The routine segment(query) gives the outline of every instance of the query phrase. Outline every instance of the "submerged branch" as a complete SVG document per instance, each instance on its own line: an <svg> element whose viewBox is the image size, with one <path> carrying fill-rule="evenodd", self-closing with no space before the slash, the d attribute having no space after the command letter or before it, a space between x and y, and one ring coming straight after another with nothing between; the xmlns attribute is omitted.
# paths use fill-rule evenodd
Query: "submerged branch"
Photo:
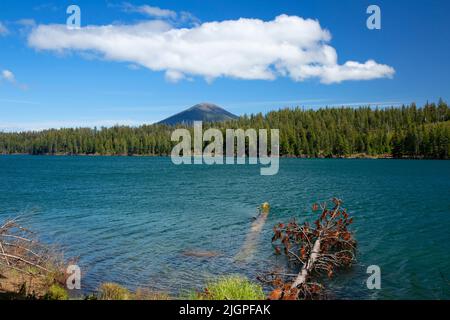
<svg viewBox="0 0 450 320"><path fill-rule="evenodd" d="M316 274L325 273L331 279L336 269L351 266L355 260L356 243L351 232L346 229L353 221L345 210L341 208L342 200L334 198L332 201L334 205L332 209L327 209L326 203L313 205L313 211L321 210L319 217L311 227L307 222L299 226L294 219L286 225L281 223L274 227L274 235L271 241L275 243L275 250L279 255L282 251L296 267L300 267L300 271L293 280L290 273L281 274L271 273L269 277L275 289L270 295L270 299L315 299L323 296L323 286L310 281Z"/></svg>

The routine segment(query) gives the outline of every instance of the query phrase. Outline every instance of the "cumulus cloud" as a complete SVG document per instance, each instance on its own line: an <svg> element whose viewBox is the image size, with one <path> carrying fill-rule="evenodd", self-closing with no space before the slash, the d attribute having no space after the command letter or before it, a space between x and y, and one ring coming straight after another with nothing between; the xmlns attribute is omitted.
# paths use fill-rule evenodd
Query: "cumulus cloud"
<svg viewBox="0 0 450 320"><path fill-rule="evenodd" d="M7 27L1 22L0 23L0 36L4 36L10 33L9 32L9 31Z"/></svg>
<svg viewBox="0 0 450 320"><path fill-rule="evenodd" d="M156 71L164 71L168 80L177 81L199 75L209 81L222 77L252 80L272 80L278 77L288 77L295 81L302 81L314 78L328 84L351 80L367 80L392 77L396 71L391 67L369 59L365 62L348 61L339 65L337 51L330 45L331 35L329 31L322 28L317 20L306 19L296 16L280 15L270 22L257 19L242 19L217 22L209 22L189 28L176 28L166 22L156 20L130 25L87 26L77 30L69 30L63 25L37 25L28 36L28 44L35 49L59 52L69 51L84 52L93 52L107 60L131 63Z"/></svg>

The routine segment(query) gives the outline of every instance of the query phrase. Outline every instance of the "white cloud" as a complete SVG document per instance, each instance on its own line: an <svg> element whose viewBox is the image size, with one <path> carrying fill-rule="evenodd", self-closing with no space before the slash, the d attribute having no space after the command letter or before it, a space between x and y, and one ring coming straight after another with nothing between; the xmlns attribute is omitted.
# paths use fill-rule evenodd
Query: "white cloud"
<svg viewBox="0 0 450 320"><path fill-rule="evenodd" d="M15 83L16 82L15 75L9 70L3 70L1 73L1 79L3 79L11 83Z"/></svg>
<svg viewBox="0 0 450 320"><path fill-rule="evenodd" d="M170 18L174 19L177 17L177 13L174 11L166 9L162 9L158 7L154 6L146 5L136 6L129 3L124 3L122 7L124 11L129 12L135 12L140 13L146 15L150 17L159 18Z"/></svg>
<svg viewBox="0 0 450 320"><path fill-rule="evenodd" d="M36 23L34 19L19 19L21 20L17 20L16 23L17 24L21 26L28 27L33 27L37 24Z"/></svg>
<svg viewBox="0 0 450 320"><path fill-rule="evenodd" d="M36 23L34 19L30 19L24 18L26 19L22 19L16 20L14 23L19 27L17 28L20 35L21 36L23 37L24 36L26 37L28 35L32 28L36 26Z"/></svg>
<svg viewBox="0 0 450 320"><path fill-rule="evenodd" d="M38 11L57 11L61 9L62 8L58 6L51 3L45 3L38 5L33 8L33 10Z"/></svg>
<svg viewBox="0 0 450 320"><path fill-rule="evenodd" d="M139 70L140 68L138 65L134 64L129 64L128 67L130 70Z"/></svg>
<svg viewBox="0 0 450 320"><path fill-rule="evenodd" d="M0 36L5 36L9 34L9 31L7 27L1 22L0 23Z"/></svg>
<svg viewBox="0 0 450 320"><path fill-rule="evenodd" d="M69 30L63 25L40 25L33 29L28 38L29 45L35 49L59 52L69 51L86 52L94 52L107 60L131 63L156 71L165 71L167 80L176 81L193 76L202 76L209 82L219 77L255 80L272 80L281 76L288 77L295 81L317 78L323 83L337 83L348 80L367 80L392 77L395 72L392 67L369 60L362 63L351 60L339 65L337 51L329 44L331 36L329 31L321 27L318 21L294 16L282 15L271 21L264 21L257 19L243 19L204 23L190 28L176 28L165 22L159 20L129 25L86 26L78 30Z"/></svg>
<svg viewBox="0 0 450 320"><path fill-rule="evenodd" d="M200 25L201 21L195 16L191 13L186 11L183 11L178 14L178 23L183 24L181 25L185 24L196 27Z"/></svg>
<svg viewBox="0 0 450 320"><path fill-rule="evenodd" d="M130 13L139 13L148 17L162 20L169 21L172 25L183 26L197 26L200 24L200 20L191 13L186 11L176 12L172 10L164 9L155 6L145 5L136 6L127 2L125 2L119 5L109 4L110 7L116 8L120 8L123 12Z"/></svg>
<svg viewBox="0 0 450 320"><path fill-rule="evenodd" d="M29 87L25 84L17 82L16 78L13 72L9 70L5 69L0 72L0 81L3 80L4 80L23 90L27 90L28 88Z"/></svg>

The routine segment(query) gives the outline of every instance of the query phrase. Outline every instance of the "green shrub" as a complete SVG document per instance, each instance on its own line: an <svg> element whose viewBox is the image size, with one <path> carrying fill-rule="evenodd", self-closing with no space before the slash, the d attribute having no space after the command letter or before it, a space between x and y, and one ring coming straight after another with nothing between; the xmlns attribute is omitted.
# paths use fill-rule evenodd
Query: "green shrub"
<svg viewBox="0 0 450 320"><path fill-rule="evenodd" d="M266 298L261 286L251 282L247 278L237 275L221 277L214 281L208 282L204 292L190 295L190 298L194 300L263 300Z"/></svg>
<svg viewBox="0 0 450 320"><path fill-rule="evenodd" d="M46 294L45 293L44 299L51 300L68 300L69 298L69 296L67 292L64 288L57 284L54 284L50 286Z"/></svg>
<svg viewBox="0 0 450 320"><path fill-rule="evenodd" d="M130 291L127 289L115 283L104 283L100 286L99 291L99 300L128 300L132 299L132 295Z"/></svg>

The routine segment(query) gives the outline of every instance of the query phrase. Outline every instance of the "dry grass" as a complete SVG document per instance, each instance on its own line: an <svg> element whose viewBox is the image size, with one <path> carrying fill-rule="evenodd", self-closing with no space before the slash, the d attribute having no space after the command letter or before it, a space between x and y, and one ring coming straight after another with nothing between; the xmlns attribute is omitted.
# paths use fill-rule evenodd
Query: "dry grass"
<svg viewBox="0 0 450 320"><path fill-rule="evenodd" d="M0 268L0 299L5 298L23 298L40 297L44 296L48 289L49 288L47 280L43 277L37 277L33 275L26 274L12 269Z"/></svg>
<svg viewBox="0 0 450 320"><path fill-rule="evenodd" d="M116 283L108 283L103 283L100 287L98 292L97 299L102 300L170 300L170 296L167 294L146 289L138 288L134 294L129 290Z"/></svg>
<svg viewBox="0 0 450 320"><path fill-rule="evenodd" d="M52 293L52 289L56 290L54 285L60 283L65 283L65 266L63 257L55 248L42 244L37 238L35 233L24 227L19 222L17 218L0 223L0 298L43 298L48 292ZM58 294L49 296L54 296L61 297L63 293L61 290Z"/></svg>
<svg viewBox="0 0 450 320"><path fill-rule="evenodd" d="M132 297L132 293L127 289L115 283L104 283L100 286L98 296L99 301L100 300L131 300Z"/></svg>

